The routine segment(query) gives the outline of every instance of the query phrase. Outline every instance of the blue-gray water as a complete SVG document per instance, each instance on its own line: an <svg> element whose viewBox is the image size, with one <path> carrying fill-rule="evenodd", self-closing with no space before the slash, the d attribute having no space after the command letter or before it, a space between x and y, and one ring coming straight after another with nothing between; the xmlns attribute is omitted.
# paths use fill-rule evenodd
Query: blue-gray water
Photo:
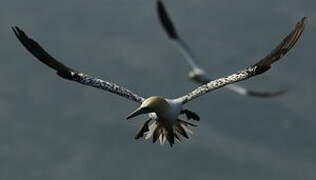
<svg viewBox="0 0 316 180"><path fill-rule="evenodd" d="M45 1L41 0L2 0L0 8L0 56L1 60L0 73L0 141L0 179L17 180L53 180L118 179L157 180L166 179L267 180L311 180L316 178L316 121L314 117L316 104L315 64L315 33L316 2L311 0L275 0L257 1L249 0L239 1L219 0L209 1L198 0L166 1L167 7L180 32L200 59L200 64L216 78L238 70L257 61L273 48L293 27L302 16L309 16L309 22L301 39L293 50L267 73L249 80L241 84L253 89L262 90L274 90L291 87L290 93L275 99L258 99L239 96L224 89L217 90L191 103L187 107L199 114L202 119L192 138L172 148L153 144L149 141L135 141L133 138L144 116L130 121L125 120L126 115L135 109L137 104L111 94L64 80L56 76L50 69L36 61L19 43L10 30L10 26L17 25L39 42L52 54L63 62L77 69L118 83L144 96L157 95L168 97L174 97L185 94L196 86L187 79L188 66L184 62L182 57L164 33L158 23L154 0L106 0L102 1L66 0Z"/></svg>

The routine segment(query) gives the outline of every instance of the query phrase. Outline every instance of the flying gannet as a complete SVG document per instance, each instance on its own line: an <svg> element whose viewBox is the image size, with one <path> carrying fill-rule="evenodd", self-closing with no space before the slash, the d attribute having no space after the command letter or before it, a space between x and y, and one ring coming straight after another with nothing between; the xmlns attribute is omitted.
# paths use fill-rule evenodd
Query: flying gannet
<svg viewBox="0 0 316 180"><path fill-rule="evenodd" d="M152 96L148 98L142 97L123 87L119 86L114 83L102 80L97 78L73 69L63 64L58 61L41 47L37 42L27 36L24 31L17 27L11 27L18 39L26 49L40 61L56 71L57 75L65 79L77 82L81 84L101 89L121 96L140 104L140 106L133 112L126 117L129 119L142 114L148 114L149 120L145 121L138 132L135 137L137 139L141 138L148 139L152 136L155 143L158 139L162 145L167 140L171 146L176 142L174 140L181 141L180 135L186 138L189 138L188 133L192 133L190 127L196 126L196 125L178 118L182 114L186 115L187 120L199 120L199 116L196 114L184 108L184 105L192 100L209 92L233 83L244 80L263 73L270 69L271 65L283 56L292 48L299 38L304 29L306 21L306 17L304 17L296 25L294 30L268 55L258 62L238 72L217 79L209 82L197 88L185 95L174 99L170 99L158 96Z"/></svg>
<svg viewBox="0 0 316 180"><path fill-rule="evenodd" d="M189 78L196 83L200 85L206 84L212 80L213 80L205 70L198 65L196 61L196 57L191 50L187 44L179 34L172 21L165 7L165 6L161 0L157 0L157 11L160 23L170 39L174 41L176 45L179 49L181 53L184 57L187 62L190 66L191 67L191 71L189 73ZM240 95L244 95L254 97L259 97L263 98L268 97L273 97L281 95L288 91L286 90L282 90L274 92L262 92L249 90L239 85L233 84L232 84L225 86L225 87L239 94Z"/></svg>

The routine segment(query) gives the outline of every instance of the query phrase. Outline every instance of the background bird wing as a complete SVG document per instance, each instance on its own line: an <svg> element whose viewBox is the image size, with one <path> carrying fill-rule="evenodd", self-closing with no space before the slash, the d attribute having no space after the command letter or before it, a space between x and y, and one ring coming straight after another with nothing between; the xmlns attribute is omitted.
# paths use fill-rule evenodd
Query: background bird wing
<svg viewBox="0 0 316 180"><path fill-rule="evenodd" d="M295 44L301 35L304 29L307 19L306 17L303 17L296 25L293 31L285 37L279 45L269 54L257 63L243 70L233 74L212 81L197 88L188 94L177 99L185 103L186 103L206 93L222 87L229 84L244 80L249 78L263 73L270 69L271 65L285 55Z"/></svg>
<svg viewBox="0 0 316 180"><path fill-rule="evenodd" d="M187 44L185 43L179 35L174 25L174 24L169 16L167 11L162 1L158 0L157 3L157 10L159 21L161 25L171 40L172 39L176 43L181 53L185 58L186 61L188 62L192 69L197 68L199 68L196 62L194 55Z"/></svg>
<svg viewBox="0 0 316 180"><path fill-rule="evenodd" d="M198 72L205 72L202 68L198 66L196 59L196 57L187 44L181 37L177 31L177 30L169 15L165 6L161 0L157 0L157 11L160 23L169 38L175 42L181 53L190 66L193 72L197 71ZM268 97L273 97L282 95L287 92L287 90L283 90L271 92L261 92L257 91L249 90L246 88L239 85L228 85L227 88L241 95L242 95L265 98ZM192 78L191 79L200 85L205 84L212 80L206 73L202 73L204 74L198 74L198 76L205 76L200 78L198 82L196 79ZM203 82L201 82L201 79L203 79Z"/></svg>
<svg viewBox="0 0 316 180"><path fill-rule="evenodd" d="M37 42L27 36L21 29L17 27L13 27L12 29L18 39L28 51L36 57L40 61L53 69L57 71L56 73L63 78L70 80L75 81L84 85L90 86L104 90L118 95L134 101L140 103L145 99L143 97L139 96L127 89L119 86L114 83L105 81L83 73L79 72L68 67L58 61L53 57L46 52Z"/></svg>
<svg viewBox="0 0 316 180"><path fill-rule="evenodd" d="M240 95L244 95L254 97L262 98L266 98L275 97L283 95L289 91L289 89L285 89L276 91L269 91L271 92L263 91L258 91L250 90L242 86L235 84L230 84L224 87L231 90L239 94Z"/></svg>

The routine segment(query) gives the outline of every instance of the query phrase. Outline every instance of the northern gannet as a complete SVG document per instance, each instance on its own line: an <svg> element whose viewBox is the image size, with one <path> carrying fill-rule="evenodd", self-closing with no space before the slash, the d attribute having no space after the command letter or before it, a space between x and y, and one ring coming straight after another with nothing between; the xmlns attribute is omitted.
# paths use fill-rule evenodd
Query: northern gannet
<svg viewBox="0 0 316 180"><path fill-rule="evenodd" d="M181 53L184 57L187 62L190 66L191 67L191 71L189 73L189 78L196 83L200 85L205 84L213 80L206 71L197 64L196 57L187 44L181 37L177 31L165 7L165 6L161 0L157 0L157 2L156 6L159 19L159 21L161 25L167 34L170 39L174 41L176 45L179 49ZM232 84L225 86L225 87L239 94L240 95L244 95L254 97L262 97L260 98L269 97L273 97L281 95L288 91L286 90L282 90L274 92L262 92L249 90L239 85L233 84Z"/></svg>
<svg viewBox="0 0 316 180"><path fill-rule="evenodd" d="M209 92L233 83L244 80L263 73L270 69L271 65L283 56L292 48L299 38L304 29L306 21L306 17L304 17L296 25L294 30L268 55L258 62L238 72L209 82L197 88L185 95L174 99L170 99L158 96L152 96L148 98L145 98L136 94L129 90L114 83L102 80L97 78L73 69L61 63L47 52L35 41L27 36L24 31L17 27L11 27L18 39L26 49L40 61L56 71L57 75L65 79L77 82L81 84L101 89L121 96L140 104L140 106L133 112L126 117L129 119L142 114L148 114L149 118L141 127L135 137L136 139L143 138L148 139L152 136L155 143L158 139L162 145L167 140L171 146L176 142L174 140L181 141L180 135L186 138L189 138L188 133L192 133L190 127L195 127L196 125L178 118L182 114L186 115L188 120L199 120L199 116L196 114L184 108L184 105L192 100Z"/></svg>

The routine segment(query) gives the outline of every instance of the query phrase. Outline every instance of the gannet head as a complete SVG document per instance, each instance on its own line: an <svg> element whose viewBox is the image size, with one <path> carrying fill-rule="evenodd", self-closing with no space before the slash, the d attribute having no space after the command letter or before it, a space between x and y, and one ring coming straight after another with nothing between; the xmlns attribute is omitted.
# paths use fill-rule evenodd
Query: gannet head
<svg viewBox="0 0 316 180"><path fill-rule="evenodd" d="M133 112L129 115L128 115L127 119L129 119L142 114L150 113L154 112L158 114L162 113L168 110L169 106L169 104L164 98L157 96L153 96L144 100L140 107L138 108Z"/></svg>

